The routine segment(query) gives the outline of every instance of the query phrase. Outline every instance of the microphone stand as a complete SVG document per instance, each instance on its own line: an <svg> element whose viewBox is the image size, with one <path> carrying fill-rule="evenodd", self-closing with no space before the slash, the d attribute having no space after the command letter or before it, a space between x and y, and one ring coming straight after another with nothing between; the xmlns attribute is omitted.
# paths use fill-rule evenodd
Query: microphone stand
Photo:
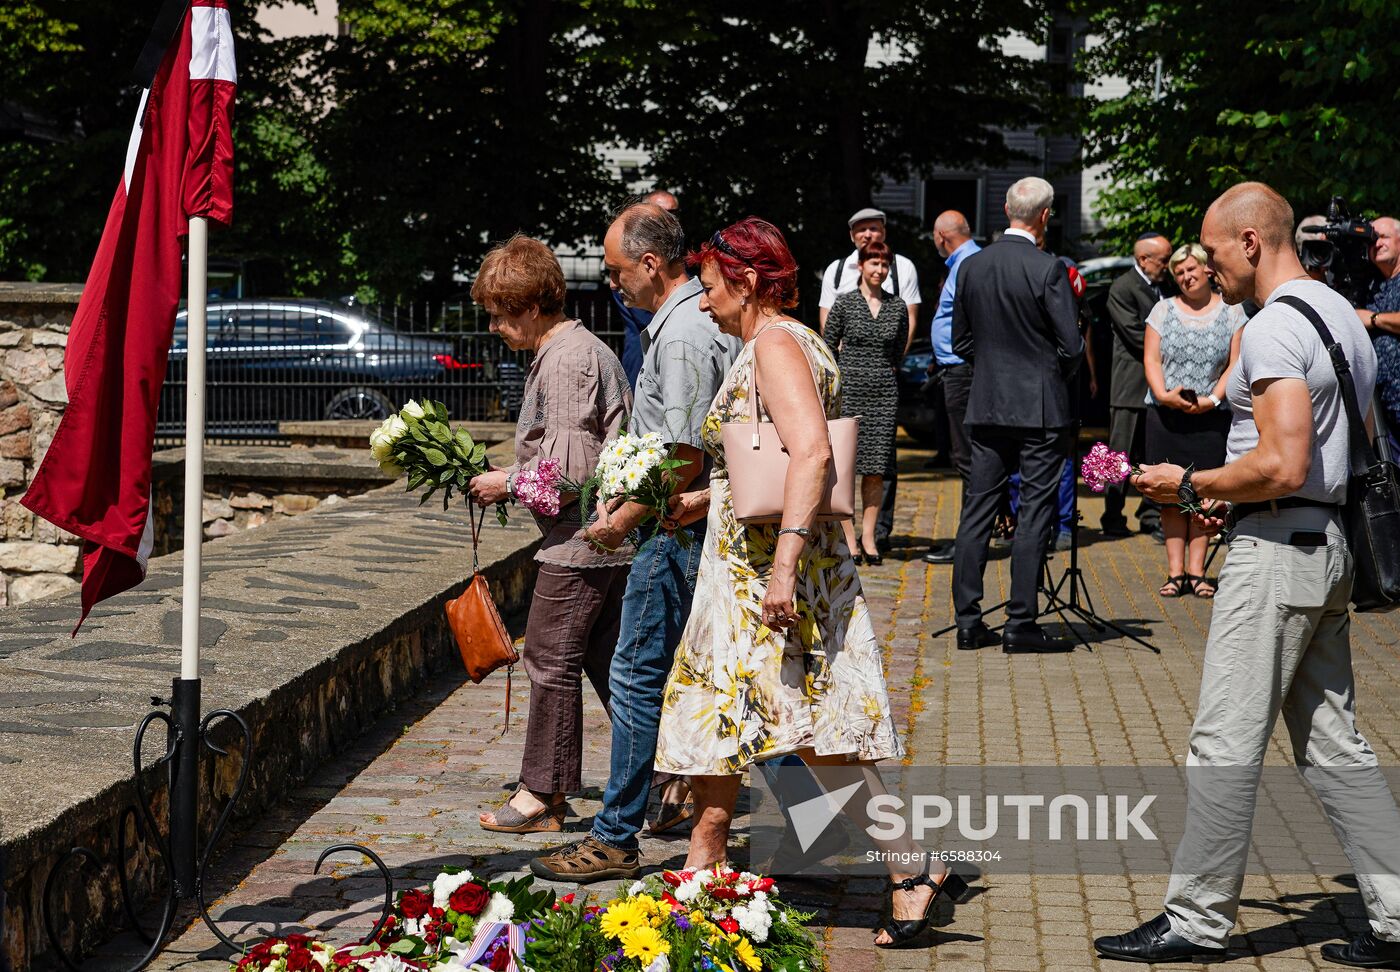
<svg viewBox="0 0 1400 972"><path fill-rule="evenodd" d="M1056 614L1067 629L1092 652L1093 648L1086 636L1072 627L1068 615L1072 615L1098 633L1109 629L1157 654L1161 653L1159 648L1115 623L1098 615L1090 598L1087 582L1079 562L1079 529L1083 517L1079 507L1078 472L1080 461L1079 434L1082 424L1078 411L1078 395L1072 399L1075 410L1068 461L1075 476L1070 527L1070 542L1068 562L1064 572L1056 582L1053 576L1048 548L1044 555L1040 591L1046 600L1045 607L1039 612L1038 618Z"/></svg>

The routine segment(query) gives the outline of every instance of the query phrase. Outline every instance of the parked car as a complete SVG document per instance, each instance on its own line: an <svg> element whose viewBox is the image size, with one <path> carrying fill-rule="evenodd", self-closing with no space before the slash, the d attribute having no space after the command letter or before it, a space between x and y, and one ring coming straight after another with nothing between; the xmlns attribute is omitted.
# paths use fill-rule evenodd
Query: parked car
<svg viewBox="0 0 1400 972"><path fill-rule="evenodd" d="M927 401L922 388L928 376L927 371L933 357L932 343L926 339L918 339L913 342L897 373L898 395L897 421L909 436L921 445L931 448L936 448L941 445L940 425L943 421L942 411Z"/></svg>
<svg viewBox="0 0 1400 972"><path fill-rule="evenodd" d="M207 363L206 426L212 435L263 437L276 434L278 422L291 420L384 419L408 399L428 398L444 402L455 419L512 419L518 409L524 373L514 358L500 356L498 338L482 333L411 333L399 330L361 308L320 300L270 299L210 303L207 312ZM158 420L158 432L171 433L183 429L187 342L187 312L178 313Z"/></svg>

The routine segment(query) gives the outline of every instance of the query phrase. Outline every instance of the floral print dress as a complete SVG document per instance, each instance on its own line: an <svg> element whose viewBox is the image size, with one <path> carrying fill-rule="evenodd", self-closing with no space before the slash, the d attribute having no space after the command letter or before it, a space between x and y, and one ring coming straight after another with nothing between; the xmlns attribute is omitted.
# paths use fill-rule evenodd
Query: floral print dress
<svg viewBox="0 0 1400 972"><path fill-rule="evenodd" d="M747 421L752 369L752 342L744 348L718 391L703 427L704 448L714 457L708 524L689 621L680 640L664 694L656 761L657 770L686 775L733 775L749 764L811 747L819 754L876 760L901 755L903 751L892 720L879 647L854 564L838 523L816 523L812 541L798 564L795 598L799 624L789 632L773 631L760 621L777 539L778 525L742 525L735 519L721 437L721 423ZM814 332L796 322L776 323L796 338L806 354L829 420L841 414L840 372L826 345Z"/></svg>

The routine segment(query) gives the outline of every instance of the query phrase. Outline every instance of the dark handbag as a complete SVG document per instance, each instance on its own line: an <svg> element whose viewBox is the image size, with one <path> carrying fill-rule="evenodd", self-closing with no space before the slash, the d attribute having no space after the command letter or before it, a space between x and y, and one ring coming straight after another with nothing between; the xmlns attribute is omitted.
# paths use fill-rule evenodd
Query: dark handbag
<svg viewBox="0 0 1400 972"><path fill-rule="evenodd" d="M1400 607L1400 480L1396 466L1387 455L1380 456L1366 433L1364 418L1360 412L1350 367L1343 350L1333 337L1318 313L1303 299L1289 295L1278 300L1302 313L1315 328L1329 355L1338 378L1348 421L1351 459L1347 498L1344 513L1354 568L1352 602L1357 612L1381 612ZM1372 405L1379 435L1383 435L1383 408Z"/></svg>
<svg viewBox="0 0 1400 972"><path fill-rule="evenodd" d="M519 655L494 602L486 578L479 573L478 536L486 513L483 507L479 518L469 520L472 530L473 575L464 593L446 604L447 619L469 678L478 684L500 667L507 667L505 718L508 731L511 702L511 678L514 666L519 660Z"/></svg>

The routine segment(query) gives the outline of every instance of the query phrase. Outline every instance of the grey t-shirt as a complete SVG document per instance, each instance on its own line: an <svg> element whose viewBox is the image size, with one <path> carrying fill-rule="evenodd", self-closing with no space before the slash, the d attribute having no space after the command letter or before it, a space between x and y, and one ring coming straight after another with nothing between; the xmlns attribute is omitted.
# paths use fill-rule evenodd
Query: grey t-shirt
<svg viewBox="0 0 1400 972"><path fill-rule="evenodd" d="M1369 414L1377 367L1373 346L1359 318L1345 298L1320 281L1298 279L1281 284L1243 330L1239 360L1227 383L1227 395L1233 414L1227 445L1227 464L1259 445L1259 434L1253 418L1251 386L1259 381L1278 378L1303 378L1306 382L1312 402L1314 429L1311 464L1304 486L1291 495L1319 501L1339 503L1345 500L1350 459L1348 422L1337 376L1320 337L1302 313L1276 302L1280 296L1292 295L1307 301L1317 312L1344 351L1351 368L1362 416Z"/></svg>
<svg viewBox="0 0 1400 972"><path fill-rule="evenodd" d="M642 333L643 365L637 382L629 432L639 435L658 431L668 443L688 445L703 450L702 427L720 385L743 346L740 339L721 333L709 315L698 310L702 286L693 277L672 292ZM708 481L709 459L706 455L704 472L688 488L702 488Z"/></svg>

